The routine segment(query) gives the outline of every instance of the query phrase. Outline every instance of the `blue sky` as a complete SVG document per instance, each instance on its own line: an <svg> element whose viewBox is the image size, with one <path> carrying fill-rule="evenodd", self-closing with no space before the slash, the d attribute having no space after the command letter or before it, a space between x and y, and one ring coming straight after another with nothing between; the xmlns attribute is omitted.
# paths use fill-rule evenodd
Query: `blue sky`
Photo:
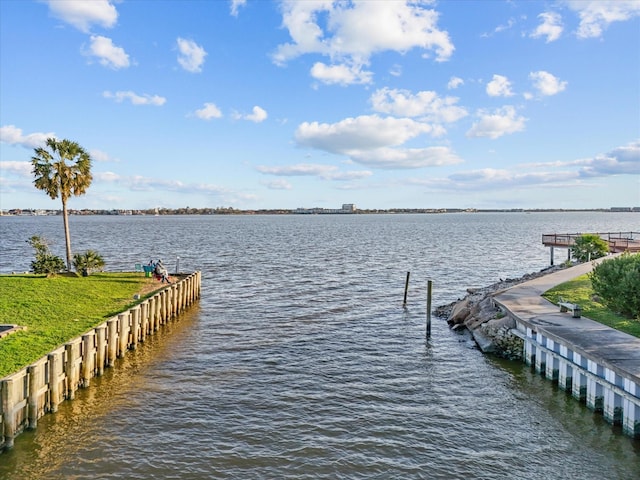
<svg viewBox="0 0 640 480"><path fill-rule="evenodd" d="M81 0L59 1L1 0L0 5L0 208L60 208L60 199L52 200L32 185L30 158L48 136L76 141L92 154L94 179L86 195L70 199L70 208L231 207L245 209L313 207L336 208L347 202L362 208L603 208L614 206L640 206L640 1L298 1Z"/></svg>

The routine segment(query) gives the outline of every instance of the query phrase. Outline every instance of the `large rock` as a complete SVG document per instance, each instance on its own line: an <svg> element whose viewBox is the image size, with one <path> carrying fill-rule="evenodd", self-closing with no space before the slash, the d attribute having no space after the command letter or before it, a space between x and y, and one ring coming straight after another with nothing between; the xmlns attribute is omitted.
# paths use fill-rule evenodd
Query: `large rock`
<svg viewBox="0 0 640 480"><path fill-rule="evenodd" d="M484 288L467 289L467 294L462 300L435 308L435 314L446 319L452 329L458 331L466 328L470 331L479 347L483 352L496 354L506 358L521 358L523 345L522 339L511 332L516 328L515 321L495 306L493 295L520 283L560 270L562 265L545 269L537 273L527 274L518 279L506 279Z"/></svg>
<svg viewBox="0 0 640 480"><path fill-rule="evenodd" d="M487 295L474 305L469 316L465 322L465 326L470 330L474 330L484 323L496 317L499 311L495 306L491 295Z"/></svg>
<svg viewBox="0 0 640 480"><path fill-rule="evenodd" d="M447 320L448 324L452 326L463 324L469 315L471 311L469 298L465 298L465 299L455 304Z"/></svg>
<svg viewBox="0 0 640 480"><path fill-rule="evenodd" d="M472 331L472 335L476 343L483 353L496 353L496 346L491 337L482 332L482 329L477 329Z"/></svg>

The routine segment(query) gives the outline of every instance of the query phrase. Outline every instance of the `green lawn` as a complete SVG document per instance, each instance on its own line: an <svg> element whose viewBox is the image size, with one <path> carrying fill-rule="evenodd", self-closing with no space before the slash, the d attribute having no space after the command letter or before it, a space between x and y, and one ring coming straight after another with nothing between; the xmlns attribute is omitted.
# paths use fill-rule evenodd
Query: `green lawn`
<svg viewBox="0 0 640 480"><path fill-rule="evenodd" d="M0 339L0 378L17 371L35 361L66 342L90 330L105 320L141 301L134 299L134 294L140 294L145 299L144 293L162 286L139 273L96 273L87 277L59 276L48 278L43 275L0 275L0 324L17 324L28 328L24 331L17 332Z"/></svg>
<svg viewBox="0 0 640 480"><path fill-rule="evenodd" d="M558 303L560 297L567 301L581 305L582 311L582 315L603 324L616 329L640 338L640 321L633 319L623 317L614 313L608 309L602 304L594 300L594 293L588 275L584 275L557 286L543 294L543 297L556 304Z"/></svg>

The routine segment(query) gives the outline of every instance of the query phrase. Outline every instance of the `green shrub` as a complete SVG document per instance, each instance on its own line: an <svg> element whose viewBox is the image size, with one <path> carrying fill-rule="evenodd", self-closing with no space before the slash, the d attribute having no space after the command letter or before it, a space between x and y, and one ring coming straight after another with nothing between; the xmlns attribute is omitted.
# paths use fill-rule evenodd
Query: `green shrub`
<svg viewBox="0 0 640 480"><path fill-rule="evenodd" d="M31 268L34 273L39 274L55 274L65 270L65 264L61 257L51 254L47 240L40 236L34 235L27 241L35 250L36 259L31 262Z"/></svg>
<svg viewBox="0 0 640 480"><path fill-rule="evenodd" d="M589 276L595 293L609 309L631 318L640 318L640 255L626 253L616 258L604 261L595 267Z"/></svg>
<svg viewBox="0 0 640 480"><path fill-rule="evenodd" d="M87 250L87 252L74 254L73 261L74 268L84 276L88 276L92 271L102 271L105 263L101 255L96 250Z"/></svg>
<svg viewBox="0 0 640 480"><path fill-rule="evenodd" d="M584 234L575 239L575 243L572 249L572 253L573 257L580 262L586 262L605 256L609 251L608 243L597 235L593 234Z"/></svg>

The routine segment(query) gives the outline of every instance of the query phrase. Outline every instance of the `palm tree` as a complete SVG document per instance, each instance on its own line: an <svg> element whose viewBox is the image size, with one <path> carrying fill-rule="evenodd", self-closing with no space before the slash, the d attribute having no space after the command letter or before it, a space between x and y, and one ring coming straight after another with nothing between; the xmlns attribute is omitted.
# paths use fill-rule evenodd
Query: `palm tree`
<svg viewBox="0 0 640 480"><path fill-rule="evenodd" d="M49 137L46 141L46 148L39 147L35 149L35 154L32 158L33 173L35 177L34 183L35 187L45 192L53 199L60 197L62 201L66 248L67 270L71 270L72 260L67 207L67 201L71 195L78 196L84 194L92 181L90 155L78 144L67 139L59 140Z"/></svg>

